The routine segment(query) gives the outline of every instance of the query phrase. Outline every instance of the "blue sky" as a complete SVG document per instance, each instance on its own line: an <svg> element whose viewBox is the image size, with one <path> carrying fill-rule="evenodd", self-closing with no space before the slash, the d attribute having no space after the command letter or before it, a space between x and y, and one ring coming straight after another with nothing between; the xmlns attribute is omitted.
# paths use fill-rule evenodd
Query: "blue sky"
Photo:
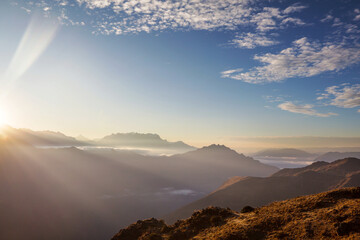
<svg viewBox="0 0 360 240"><path fill-rule="evenodd" d="M101 0L13 1L7 0L0 3L0 29L2 33L0 40L1 109L9 125L39 130L46 129L57 130L73 136L80 134L90 137L99 137L114 132L155 132L170 140L182 140L198 145L219 142L226 143L235 137L279 137L310 136L333 137L360 137L360 67L360 3L356 1L306 1L204 0L182 1L136 0Z"/></svg>

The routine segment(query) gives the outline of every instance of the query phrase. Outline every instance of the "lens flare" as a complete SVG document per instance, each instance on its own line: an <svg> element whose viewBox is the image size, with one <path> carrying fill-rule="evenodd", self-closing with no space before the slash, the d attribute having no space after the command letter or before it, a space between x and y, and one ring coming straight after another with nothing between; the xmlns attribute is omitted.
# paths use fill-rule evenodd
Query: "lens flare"
<svg viewBox="0 0 360 240"><path fill-rule="evenodd" d="M49 19L45 19L37 15L34 15L31 20L21 40L17 49L3 78L1 83L2 87L1 96L4 97L17 80L31 67L46 49L49 45L55 36L58 29L58 23L52 23Z"/></svg>

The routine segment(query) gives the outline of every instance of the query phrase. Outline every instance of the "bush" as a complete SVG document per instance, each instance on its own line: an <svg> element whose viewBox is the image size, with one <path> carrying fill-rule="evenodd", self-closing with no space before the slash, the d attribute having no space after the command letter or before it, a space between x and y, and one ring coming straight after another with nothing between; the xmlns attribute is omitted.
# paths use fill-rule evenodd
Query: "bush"
<svg viewBox="0 0 360 240"><path fill-rule="evenodd" d="M247 213L252 212L256 209L250 206L246 206L242 208L241 213Z"/></svg>

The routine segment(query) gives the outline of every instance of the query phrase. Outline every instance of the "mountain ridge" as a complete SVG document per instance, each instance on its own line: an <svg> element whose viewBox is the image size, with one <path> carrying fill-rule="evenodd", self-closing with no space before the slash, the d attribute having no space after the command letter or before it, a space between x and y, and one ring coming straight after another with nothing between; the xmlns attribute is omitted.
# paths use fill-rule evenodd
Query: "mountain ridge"
<svg viewBox="0 0 360 240"><path fill-rule="evenodd" d="M309 166L303 168L291 169L283 169L274 174L269 177L250 177L233 179L233 184L225 184L210 194L167 215L163 218L170 223L188 217L194 210L204 208L210 206L228 207L238 211L246 205L259 206L275 201L283 200L300 195L312 194L333 189L339 187L360 186L360 159L350 158L336 161L332 163L320 162L316 162Z"/></svg>
<svg viewBox="0 0 360 240"><path fill-rule="evenodd" d="M190 218L178 221L172 225L166 225L164 221L155 219L140 220L115 234L111 240L149 240L153 239L162 240L210 239L224 240L245 239L356 239L360 237L360 189L360 187L340 189L295 198L269 204L260 208L256 208L248 207L240 212L242 213L227 209L212 207L194 212Z"/></svg>

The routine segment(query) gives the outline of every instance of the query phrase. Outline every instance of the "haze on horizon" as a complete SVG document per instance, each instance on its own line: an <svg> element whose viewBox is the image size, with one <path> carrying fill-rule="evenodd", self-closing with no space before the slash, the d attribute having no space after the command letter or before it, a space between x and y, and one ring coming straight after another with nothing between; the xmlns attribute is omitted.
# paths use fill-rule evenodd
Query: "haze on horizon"
<svg viewBox="0 0 360 240"><path fill-rule="evenodd" d="M59 131L74 137L81 135L91 138L99 138L112 133L123 132L156 133L170 141L180 140L197 147L218 143L227 145L241 151L251 151L266 148L340 148L360 146L360 86L359 82L360 38L360 4L355 1L334 1L330 3L302 1L217 1L207 0L205 6L196 0L183 4L167 1L105 1L81 0L41 1L5 0L0 3L1 18L0 29L7 37L1 38L0 75L0 123L19 128Z"/></svg>

